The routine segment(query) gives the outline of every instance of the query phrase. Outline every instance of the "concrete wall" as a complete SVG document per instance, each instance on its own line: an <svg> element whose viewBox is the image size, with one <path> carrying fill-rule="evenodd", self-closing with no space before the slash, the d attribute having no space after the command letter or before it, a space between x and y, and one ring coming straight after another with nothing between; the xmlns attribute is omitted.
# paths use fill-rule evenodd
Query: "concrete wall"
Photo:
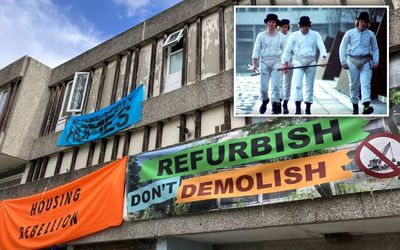
<svg viewBox="0 0 400 250"><path fill-rule="evenodd" d="M151 49L152 45L148 44L141 48L139 58L139 64L137 76L137 87L140 83L145 85L145 96L147 96L148 86L150 67L151 53Z"/></svg>
<svg viewBox="0 0 400 250"><path fill-rule="evenodd" d="M385 4L384 0L345 0L347 1L347 5L383 5Z"/></svg>
<svg viewBox="0 0 400 250"><path fill-rule="evenodd" d="M196 49L197 29L197 25L195 21L188 26L188 54L187 81L187 85L195 83L196 79Z"/></svg>
<svg viewBox="0 0 400 250"><path fill-rule="evenodd" d="M130 71L128 85L128 92L129 94L132 90L131 89L131 85L134 80L137 80L135 79L134 78L134 71L133 73L134 65L135 57L139 56L139 53L141 52L136 53L136 51L133 51L132 53L132 57Z"/></svg>
<svg viewBox="0 0 400 250"><path fill-rule="evenodd" d="M86 145L79 147L79 148L75 164L75 168L76 170L81 169L86 167L87 159L89 151L89 144L86 144Z"/></svg>
<svg viewBox="0 0 400 250"><path fill-rule="evenodd" d="M72 160L73 152L71 149L70 151L68 151L64 152L63 158L60 170L61 175L63 173L69 172L71 170L70 168Z"/></svg>
<svg viewBox="0 0 400 250"><path fill-rule="evenodd" d="M156 149L156 139L157 131L157 127L158 126L154 125L150 127L149 143L148 150L150 151Z"/></svg>
<svg viewBox="0 0 400 250"><path fill-rule="evenodd" d="M0 152L11 156L26 160L29 158L30 151L35 139L39 137L39 134L49 97L49 92L47 85L50 78L50 68L31 58L29 58L22 72L23 77L15 97L15 100L11 108L9 117L7 122L4 136L0 146Z"/></svg>
<svg viewBox="0 0 400 250"><path fill-rule="evenodd" d="M186 122L186 126L189 130L190 132L191 133L186 135L186 141L194 139L195 125L195 118L194 113L192 114L188 114L187 117Z"/></svg>
<svg viewBox="0 0 400 250"><path fill-rule="evenodd" d="M156 57L155 68L154 83L153 96L156 96L160 95L161 76L162 59L162 55L164 39L162 37L160 40L159 38L157 42Z"/></svg>
<svg viewBox="0 0 400 250"><path fill-rule="evenodd" d="M88 98L87 102L87 106L85 112L86 114L94 112L96 108L96 104L97 98L100 82L102 71L102 67L97 67L99 68L96 68L92 76L92 82Z"/></svg>
<svg viewBox="0 0 400 250"><path fill-rule="evenodd" d="M214 246L214 250L267 250L271 249L278 250L318 250L322 249L327 250L340 250L344 249L349 250L357 250L361 249L366 250L393 250L398 249L400 242L400 234L385 234L381 235L368 235L352 236L351 242L329 242L324 239L314 239L294 240L262 242L237 243L235 244L223 244Z"/></svg>
<svg viewBox="0 0 400 250"><path fill-rule="evenodd" d="M389 83L390 88L399 87L400 87L400 80L399 82L400 76L400 66L399 68L400 62L400 53L390 54L389 74Z"/></svg>
<svg viewBox="0 0 400 250"><path fill-rule="evenodd" d="M99 164L98 163L100 152L101 146L101 142L97 142L95 145L95 149L93 155L92 166L95 165Z"/></svg>
<svg viewBox="0 0 400 250"><path fill-rule="evenodd" d="M29 57L27 56L25 56L5 67L0 70L0 87L6 84L20 76L21 76L23 67L26 64Z"/></svg>
<svg viewBox="0 0 400 250"><path fill-rule="evenodd" d="M112 89L113 89L113 84L116 71L116 61L113 61L109 63L107 67L106 75L102 93L101 98L100 108L102 108L106 107L110 105Z"/></svg>
<svg viewBox="0 0 400 250"><path fill-rule="evenodd" d="M225 41L225 70L229 70L233 68L233 66L234 58L233 60L234 53L233 49L234 45L233 37L234 27L234 22L232 22L232 21L234 17L234 7L232 6L227 6L224 10L224 17Z"/></svg>
<svg viewBox="0 0 400 250"><path fill-rule="evenodd" d="M179 142L179 129L180 128L176 127L180 125L180 118L178 117L176 118L174 118L166 122L165 121L163 126L162 141L162 145L160 146L164 147L168 146L173 145Z"/></svg>
<svg viewBox="0 0 400 250"><path fill-rule="evenodd" d="M217 74L220 72L219 65L219 55L220 51L219 42L219 31L218 27L219 23L219 12L214 13L207 16L202 19L202 41L201 64L201 79L205 79L209 77Z"/></svg>
<svg viewBox="0 0 400 250"><path fill-rule="evenodd" d="M128 154L131 155L136 154L142 152L143 141L144 131L143 129L139 129L134 131L133 131L131 136L129 150Z"/></svg>
<svg viewBox="0 0 400 250"><path fill-rule="evenodd" d="M123 153L123 151L125 139L124 135L120 135L119 138L119 142L117 154L117 159L122 157Z"/></svg>
<svg viewBox="0 0 400 250"><path fill-rule="evenodd" d="M120 70L119 75L118 82L116 90L116 96L115 101L117 101L121 99L122 98L124 81L126 69L127 63L127 59L128 55L127 54L123 56L120 63Z"/></svg>
<svg viewBox="0 0 400 250"><path fill-rule="evenodd" d="M223 124L224 124L224 108L223 104L213 108L211 108L202 112L201 123L201 136L205 136L210 135L215 133L215 126L219 126Z"/></svg>
<svg viewBox="0 0 400 250"><path fill-rule="evenodd" d="M113 145L114 143L113 138L108 138L110 139L107 139L106 151L105 152L104 162L109 162L111 159Z"/></svg>
<svg viewBox="0 0 400 250"><path fill-rule="evenodd" d="M57 154L54 154L49 156L49 160L47 166L45 176L45 178L53 176L54 174L57 161ZM24 181L20 183L25 183L25 181ZM27 175L27 173L25 174L24 172L24 175Z"/></svg>
<svg viewBox="0 0 400 250"><path fill-rule="evenodd" d="M233 101L230 105L230 109L231 123L231 127L232 129L239 128L245 126L245 118L243 117L234 117L234 112Z"/></svg>
<svg viewBox="0 0 400 250"><path fill-rule="evenodd" d="M115 37L76 57L59 66L54 69L50 81L52 84L60 81L70 76L75 72L91 67L96 64L113 56L145 42L163 33L173 31L179 26L186 22L193 22L197 16L207 14L211 9L215 9L221 5L227 5L232 2L229 0L203 0L200 5L197 0L185 0L163 12L128 30Z"/></svg>

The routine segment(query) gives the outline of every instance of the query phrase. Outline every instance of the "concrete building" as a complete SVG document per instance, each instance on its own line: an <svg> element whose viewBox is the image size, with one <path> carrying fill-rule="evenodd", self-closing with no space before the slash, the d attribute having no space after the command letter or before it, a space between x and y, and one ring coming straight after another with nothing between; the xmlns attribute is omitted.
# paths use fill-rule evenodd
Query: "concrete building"
<svg viewBox="0 0 400 250"><path fill-rule="evenodd" d="M391 9L390 18L390 84L394 87L399 74L400 54L400 34L397 28L400 24L400 5L398 1L384 0L331 0L327 1L311 0L243 0L239 1L223 0L186 0L53 69L49 68L32 58L25 57L0 70L0 189L0 200L25 196L64 184L89 173L120 157L158 149L237 129L258 121L259 119L233 117L233 23L234 5L346 5L389 5ZM193 215L141 221L125 222L121 227L109 229L66 244L67 249L189 249L338 249L395 249L400 243L400 202L400 190L380 191L374 194L364 193L328 198L290 202L265 206L252 206ZM66 111L67 101L71 93L72 81L76 72L90 72L89 82L82 98L83 106L82 114L91 113L109 105L120 99L140 84L144 84L147 99L143 102L143 116L139 123L110 137L81 146L64 148L55 145L69 115ZM178 126L187 128L189 133L179 129ZM180 41L172 44L168 42L175 39Z"/></svg>

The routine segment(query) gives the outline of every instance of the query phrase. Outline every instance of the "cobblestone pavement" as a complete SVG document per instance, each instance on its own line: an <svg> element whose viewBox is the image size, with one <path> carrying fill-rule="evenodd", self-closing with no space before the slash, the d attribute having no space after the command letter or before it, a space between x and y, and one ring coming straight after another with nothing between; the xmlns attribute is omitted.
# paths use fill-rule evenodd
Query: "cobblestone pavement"
<svg viewBox="0 0 400 250"><path fill-rule="evenodd" d="M320 80L316 79L314 84L314 101L311 107L312 116L352 116L352 103L351 103L348 95L336 89L336 82L332 80ZM271 102L268 104L266 113L262 115L258 111L261 104L259 88L259 76L237 76L235 80L235 91L234 95L235 109L235 115L241 116L277 116L271 114ZM387 104L378 100L373 100L371 104L374 108L374 113L367 116L372 116L376 115L381 116L387 114ZM295 108L294 100L291 98L288 106L289 110L289 114L285 115L284 114L278 115L286 117L289 116L294 116ZM305 105L306 104L302 103L302 109L304 114ZM293 86L291 96L294 97ZM362 106L360 102L360 114L362 110Z"/></svg>

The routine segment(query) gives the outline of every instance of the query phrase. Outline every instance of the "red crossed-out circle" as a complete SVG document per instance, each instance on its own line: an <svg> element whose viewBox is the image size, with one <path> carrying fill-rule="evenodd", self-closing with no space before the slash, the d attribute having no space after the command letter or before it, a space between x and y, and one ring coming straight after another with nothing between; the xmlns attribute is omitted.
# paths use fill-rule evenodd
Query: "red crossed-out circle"
<svg viewBox="0 0 400 250"><path fill-rule="evenodd" d="M389 159L377 149L374 145L370 143L373 139L380 138L390 138L394 140L400 144L400 136L395 135L391 133L377 133L367 138L360 144L356 150L355 155L355 161L359 168L366 173L371 176L378 178L389 178L394 177L400 175L400 168L398 167ZM383 173L376 172L370 169L362 162L360 158L361 150L365 148L368 149L381 160L385 163L393 170L391 172Z"/></svg>

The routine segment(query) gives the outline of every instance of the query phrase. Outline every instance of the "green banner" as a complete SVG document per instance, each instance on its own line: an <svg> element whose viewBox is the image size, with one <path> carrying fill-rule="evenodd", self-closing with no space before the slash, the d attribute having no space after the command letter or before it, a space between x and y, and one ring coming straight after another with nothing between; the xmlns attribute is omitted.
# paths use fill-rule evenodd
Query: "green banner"
<svg viewBox="0 0 400 250"><path fill-rule="evenodd" d="M356 142L361 140L369 135L362 128L369 122L366 119L348 117L350 118L327 118L314 120L304 123L283 128L264 133L253 134L242 138L229 140L217 143L191 147L183 150L176 151L169 149L167 154L148 159L139 160L140 162L141 170L139 174L140 178L140 182L156 179L161 179L192 174L254 162L318 150Z"/></svg>

